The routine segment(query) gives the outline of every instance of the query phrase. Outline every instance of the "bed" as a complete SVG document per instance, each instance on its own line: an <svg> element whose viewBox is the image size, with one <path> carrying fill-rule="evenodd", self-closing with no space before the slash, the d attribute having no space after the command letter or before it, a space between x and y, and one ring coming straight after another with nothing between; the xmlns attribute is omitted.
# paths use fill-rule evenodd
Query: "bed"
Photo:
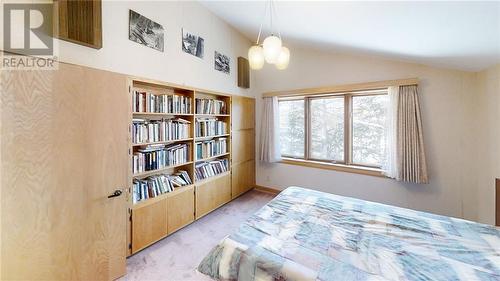
<svg viewBox="0 0 500 281"><path fill-rule="evenodd" d="M241 225L235 233L222 240L202 261L198 267L198 271L216 280L237 280L241 281L264 280L407 280L500 280L500 229L484 224L345 197L297 187L289 187Z"/></svg>

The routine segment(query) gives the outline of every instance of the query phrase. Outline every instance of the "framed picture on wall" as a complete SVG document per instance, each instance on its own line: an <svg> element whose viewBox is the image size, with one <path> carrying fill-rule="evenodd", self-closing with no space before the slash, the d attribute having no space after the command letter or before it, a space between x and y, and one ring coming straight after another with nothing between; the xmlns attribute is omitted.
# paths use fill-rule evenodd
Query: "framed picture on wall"
<svg viewBox="0 0 500 281"><path fill-rule="evenodd" d="M203 59L204 55L204 39L201 37L187 31L183 28L182 31L182 50L187 53Z"/></svg>
<svg viewBox="0 0 500 281"><path fill-rule="evenodd" d="M214 65L215 69L221 72L228 74L230 73L230 58L227 56L223 54L216 51L215 50L214 57Z"/></svg>
<svg viewBox="0 0 500 281"><path fill-rule="evenodd" d="M163 26L158 23L147 18L132 10L129 10L129 40L139 43L162 52L164 51L164 30Z"/></svg>

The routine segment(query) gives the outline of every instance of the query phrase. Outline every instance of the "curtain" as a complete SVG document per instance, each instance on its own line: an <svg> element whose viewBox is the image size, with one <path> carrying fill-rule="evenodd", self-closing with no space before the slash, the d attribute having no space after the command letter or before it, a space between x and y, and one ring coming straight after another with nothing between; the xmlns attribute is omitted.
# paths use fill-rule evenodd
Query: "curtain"
<svg viewBox="0 0 500 281"><path fill-rule="evenodd" d="M397 149L397 132L396 128L397 114L398 94L399 88L396 86L392 86L388 88L389 105L388 103L385 131L386 140L385 143L385 153L386 157L382 164L383 174L391 178L396 178L398 175L398 169L396 153Z"/></svg>
<svg viewBox="0 0 500 281"><path fill-rule="evenodd" d="M279 110L278 99L275 95L274 97L265 97L263 100L264 105L263 108L263 113L261 127L260 152L260 161L270 163L281 161L279 130Z"/></svg>
<svg viewBox="0 0 500 281"><path fill-rule="evenodd" d="M407 85L396 88L389 88L389 97L390 103L388 113L388 127L386 160L383 166L384 174L397 180L402 181L416 183L428 183L427 169L423 139L423 131L418 93L416 85Z"/></svg>

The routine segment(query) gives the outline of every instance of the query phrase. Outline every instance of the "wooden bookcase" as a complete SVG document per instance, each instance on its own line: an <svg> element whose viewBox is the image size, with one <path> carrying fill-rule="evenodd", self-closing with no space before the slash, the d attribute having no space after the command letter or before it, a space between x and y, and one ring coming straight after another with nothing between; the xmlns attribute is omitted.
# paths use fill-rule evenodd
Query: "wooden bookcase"
<svg viewBox="0 0 500 281"><path fill-rule="evenodd" d="M133 254L156 242L214 210L232 199L231 176L231 96L219 93L204 91L186 87L173 86L162 82L139 79L129 79L128 91L130 98L130 107L129 169L128 210L127 215L129 219L128 244L128 255ZM184 143L189 145L188 162L170 166L161 169L133 174L132 164L134 152L143 147L154 144L177 144ZM134 118L153 120L160 120L164 118L181 118L189 121L189 137L172 141L145 143L136 144L132 143L132 122ZM181 170L186 171L194 184L177 188L172 192L165 193L158 196L133 203L133 179L140 179L162 174L171 174ZM135 90L143 92L149 92L157 95L168 94L184 95L191 98L191 107L188 113L158 113L132 112L133 95ZM200 180L196 180L195 171L196 164L205 161L211 161L228 158L228 171ZM221 137L226 138L227 151L217 155L200 159L196 158L196 142L207 141ZM206 136L196 136L196 121L201 118L215 118L226 123L226 131L221 134ZM226 111L220 114L203 114L196 111L196 98L220 100L226 102Z"/></svg>
<svg viewBox="0 0 500 281"><path fill-rule="evenodd" d="M195 135L195 144L200 141L205 141L220 137L227 137L227 152L214 157L210 157L202 159L196 159L194 164L204 161L211 161L215 159L227 158L229 161L229 166L228 171L212 177L195 182L195 192L196 196L195 205L195 212L196 220L228 202L231 200L231 96L218 93L213 93L201 91L195 91L195 98L200 99L212 99L226 102L226 108L224 113L216 114L204 114L199 112L195 112L195 119L211 118L215 118L226 123L227 125L227 131L223 134L212 137L199 137Z"/></svg>

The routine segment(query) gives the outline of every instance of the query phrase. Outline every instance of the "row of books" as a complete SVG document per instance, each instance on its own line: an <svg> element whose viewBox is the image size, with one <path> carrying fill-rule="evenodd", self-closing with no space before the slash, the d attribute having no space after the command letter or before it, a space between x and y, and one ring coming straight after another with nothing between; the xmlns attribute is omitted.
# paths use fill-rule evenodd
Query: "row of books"
<svg viewBox="0 0 500 281"><path fill-rule="evenodd" d="M196 136L199 137L205 137L226 134L227 130L227 123L223 121L221 121L216 118L197 118L196 121L195 128Z"/></svg>
<svg viewBox="0 0 500 281"><path fill-rule="evenodd" d="M227 114L226 102L221 100L210 99L200 98L196 98L195 102L196 106L196 111L194 111L198 114Z"/></svg>
<svg viewBox="0 0 500 281"><path fill-rule="evenodd" d="M196 159L202 159L207 158L226 153L227 151L227 139L225 138L218 138L216 139L207 141L199 142L196 143Z"/></svg>
<svg viewBox="0 0 500 281"><path fill-rule="evenodd" d="M133 96L133 112L165 113L186 114L191 114L191 97L182 95L170 94L155 94L148 92L134 91Z"/></svg>
<svg viewBox="0 0 500 281"><path fill-rule="evenodd" d="M229 163L228 159L226 158L227 159L223 159L207 162L201 162L196 164L195 167L195 174L196 180L202 180L228 171Z"/></svg>
<svg viewBox="0 0 500 281"><path fill-rule="evenodd" d="M133 180L133 202L134 204L141 201L159 196L159 195L174 191L176 187L186 186L192 184L189 174L185 171L181 170L181 171L171 175L164 174L155 176L152 176L142 180Z"/></svg>
<svg viewBox="0 0 500 281"><path fill-rule="evenodd" d="M189 138L190 123L191 122L180 118L175 119L150 120L142 119L133 119L132 128L132 141L134 144L152 142L158 142L182 139Z"/></svg>
<svg viewBox="0 0 500 281"><path fill-rule="evenodd" d="M188 162L189 149L189 145L185 143L180 144L170 145L148 145L147 147L137 150L133 155L133 161L132 165L134 174L152 170L161 169L169 166L181 164Z"/></svg>

